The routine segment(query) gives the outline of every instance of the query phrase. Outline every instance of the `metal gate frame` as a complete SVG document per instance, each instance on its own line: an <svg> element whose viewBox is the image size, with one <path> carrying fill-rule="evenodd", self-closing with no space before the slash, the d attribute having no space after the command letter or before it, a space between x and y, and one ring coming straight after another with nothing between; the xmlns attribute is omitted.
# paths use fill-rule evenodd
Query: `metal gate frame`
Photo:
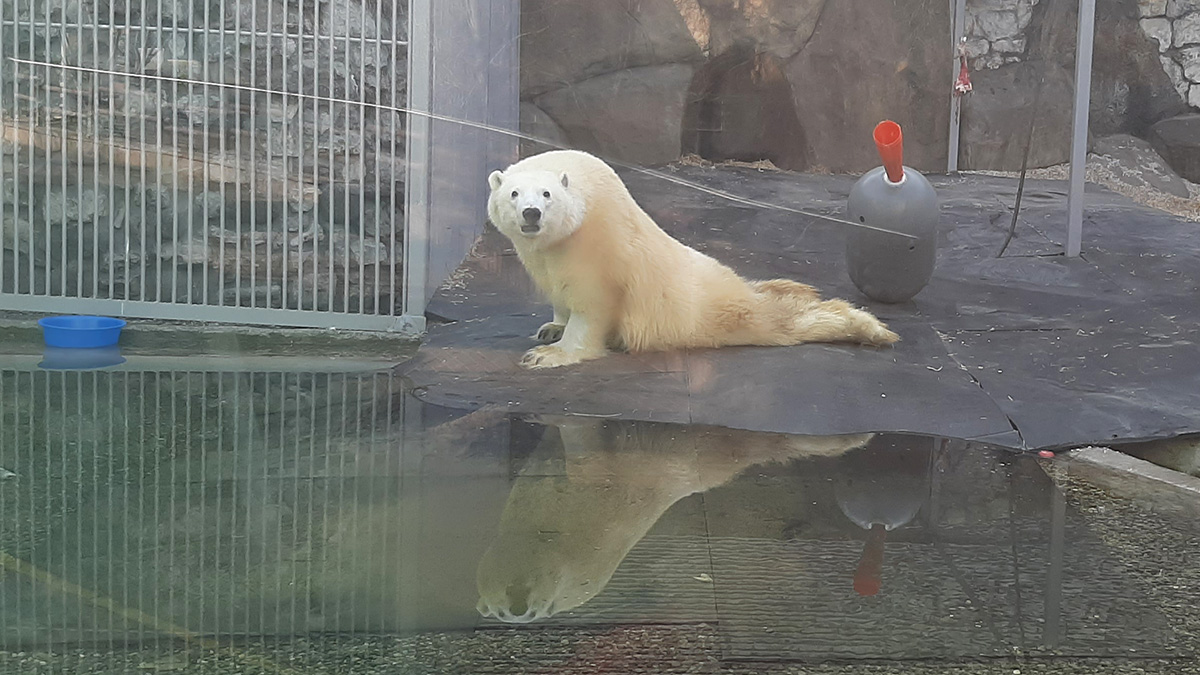
<svg viewBox="0 0 1200 675"><path fill-rule="evenodd" d="M425 308L434 291L460 264L484 228L486 203L484 178L492 168L500 168L517 157L516 139L488 137L485 132L408 114L407 135L401 314L372 314L343 311L248 307L198 303L75 297L45 294L0 292L0 309L35 313L100 314L132 318L393 332L415 338L425 331ZM517 131L518 127L519 0L409 0L408 108ZM0 46L4 43L6 30L0 29Z"/></svg>

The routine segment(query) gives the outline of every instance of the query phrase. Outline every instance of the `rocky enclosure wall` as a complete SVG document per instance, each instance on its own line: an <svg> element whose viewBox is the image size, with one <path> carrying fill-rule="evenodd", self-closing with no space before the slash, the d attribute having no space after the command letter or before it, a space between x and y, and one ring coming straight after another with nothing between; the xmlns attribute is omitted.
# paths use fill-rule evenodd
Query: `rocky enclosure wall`
<svg viewBox="0 0 1200 675"><path fill-rule="evenodd" d="M1186 99L1191 107L1200 109L1200 0L1139 0L1140 25L1144 32L1158 43L1161 63L1179 94Z"/></svg>
<svg viewBox="0 0 1200 675"><path fill-rule="evenodd" d="M406 104L407 2L231 0L149 2L78 0L0 0L4 34L0 41L0 111L2 118L3 291L107 298L248 306L373 311L377 294L383 304L395 302L403 226L405 128L403 115L380 108L266 93L285 92L389 106ZM9 57L99 71L89 72L14 64Z"/></svg>
<svg viewBox="0 0 1200 675"><path fill-rule="evenodd" d="M522 14L522 127L529 133L627 161L661 165L692 152L709 159L770 160L787 169L860 172L876 164L869 131L880 119L893 118L905 127L907 162L925 171L943 171L946 163L950 92L958 68L951 51L950 4L941 0L838 0L617 0L600 4L582 0L524 0ZM1076 3L1033 0L967 0L966 44L975 91L963 101L960 167L1011 170L1019 167L1029 122L1038 86L1042 88L1031 161L1037 167L1068 160L1076 25ZM1200 0L1098 0L1092 102L1092 134L1147 134L1156 121L1185 113L1200 93L1193 75L1200 78Z"/></svg>

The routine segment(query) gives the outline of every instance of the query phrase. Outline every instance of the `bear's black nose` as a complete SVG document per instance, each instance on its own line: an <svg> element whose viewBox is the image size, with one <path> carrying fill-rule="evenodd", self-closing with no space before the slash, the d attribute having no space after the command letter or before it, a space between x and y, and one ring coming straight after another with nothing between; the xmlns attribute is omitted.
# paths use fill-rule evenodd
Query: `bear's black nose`
<svg viewBox="0 0 1200 675"><path fill-rule="evenodd" d="M527 224L532 225L536 225L542 215L540 209L534 207L530 207L523 210L522 215Z"/></svg>

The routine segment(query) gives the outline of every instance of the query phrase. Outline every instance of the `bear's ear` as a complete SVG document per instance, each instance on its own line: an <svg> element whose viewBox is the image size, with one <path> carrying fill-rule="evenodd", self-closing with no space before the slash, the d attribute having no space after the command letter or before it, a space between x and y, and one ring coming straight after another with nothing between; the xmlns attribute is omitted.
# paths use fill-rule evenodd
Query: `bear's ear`
<svg viewBox="0 0 1200 675"><path fill-rule="evenodd" d="M568 176L564 171L560 177L561 184L565 188L567 188L569 183Z"/></svg>
<svg viewBox="0 0 1200 675"><path fill-rule="evenodd" d="M502 183L504 173L496 169L489 175L488 182L491 190L495 190L499 188Z"/></svg>

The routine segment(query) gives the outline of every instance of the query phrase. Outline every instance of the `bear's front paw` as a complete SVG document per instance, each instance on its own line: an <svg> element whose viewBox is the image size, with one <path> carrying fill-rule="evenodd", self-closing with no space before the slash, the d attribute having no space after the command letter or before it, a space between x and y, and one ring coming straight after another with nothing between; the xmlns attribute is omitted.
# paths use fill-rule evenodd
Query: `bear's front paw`
<svg viewBox="0 0 1200 675"><path fill-rule="evenodd" d="M565 324L552 322L547 322L541 326L534 337L534 339L543 344L550 344L557 342L561 339L565 329Z"/></svg>
<svg viewBox="0 0 1200 675"><path fill-rule="evenodd" d="M520 362L520 366L531 369L536 369L560 367L577 363L582 360L579 356L552 345L545 345L537 347L526 352Z"/></svg>

